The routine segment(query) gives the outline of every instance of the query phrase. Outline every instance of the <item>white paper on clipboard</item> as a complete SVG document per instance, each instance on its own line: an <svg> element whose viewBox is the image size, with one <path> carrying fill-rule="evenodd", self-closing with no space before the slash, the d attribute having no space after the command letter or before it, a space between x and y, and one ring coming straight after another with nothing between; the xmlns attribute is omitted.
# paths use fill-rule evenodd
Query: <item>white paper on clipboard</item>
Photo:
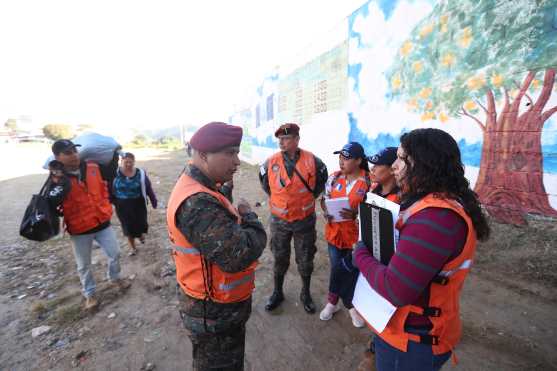
<svg viewBox="0 0 557 371"><path fill-rule="evenodd" d="M362 274L360 272L357 282L352 303L358 312L365 320L369 324L379 333L383 332L389 321L396 311L396 307L392 305L389 301L384 298L373 289Z"/></svg>
<svg viewBox="0 0 557 371"><path fill-rule="evenodd" d="M391 212L393 219L393 226L397 226L396 225L400 211L400 205L385 198L371 192L368 192L366 198L366 203L374 205L388 210ZM396 252L396 245L398 241L398 231L395 227L393 231L394 235L395 247ZM361 235L360 233L359 239L361 239Z"/></svg>
<svg viewBox="0 0 557 371"><path fill-rule="evenodd" d="M340 211L345 208L351 209L348 197L341 197L337 198L325 198L325 202L327 210L327 213L333 217L333 222L337 222L349 220L344 218L340 215Z"/></svg>

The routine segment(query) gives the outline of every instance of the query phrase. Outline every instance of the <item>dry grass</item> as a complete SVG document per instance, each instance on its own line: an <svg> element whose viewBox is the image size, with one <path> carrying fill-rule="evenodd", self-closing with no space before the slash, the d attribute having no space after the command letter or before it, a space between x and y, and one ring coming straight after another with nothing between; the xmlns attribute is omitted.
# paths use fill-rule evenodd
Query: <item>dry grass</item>
<svg viewBox="0 0 557 371"><path fill-rule="evenodd" d="M476 263L480 269L497 271L506 273L510 280L514 280L519 277L531 282L535 282L546 287L557 287L557 248L554 243L557 239L557 222L532 219L527 226L519 227L491 222L492 232L491 237L488 241L479 244L476 259Z"/></svg>

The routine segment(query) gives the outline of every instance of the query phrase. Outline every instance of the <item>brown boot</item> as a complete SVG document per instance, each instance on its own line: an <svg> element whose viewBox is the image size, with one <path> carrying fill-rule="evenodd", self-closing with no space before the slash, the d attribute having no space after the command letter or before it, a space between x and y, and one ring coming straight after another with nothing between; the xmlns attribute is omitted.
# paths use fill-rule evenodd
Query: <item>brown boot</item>
<svg viewBox="0 0 557 371"><path fill-rule="evenodd" d="M374 354L368 350L364 352L364 355L362 360L358 366L356 371L367 371L376 370L375 365L375 359Z"/></svg>
<svg viewBox="0 0 557 371"><path fill-rule="evenodd" d="M85 309L87 310L91 310L96 308L99 304L98 300L93 296L89 296L91 297L87 297L85 303Z"/></svg>

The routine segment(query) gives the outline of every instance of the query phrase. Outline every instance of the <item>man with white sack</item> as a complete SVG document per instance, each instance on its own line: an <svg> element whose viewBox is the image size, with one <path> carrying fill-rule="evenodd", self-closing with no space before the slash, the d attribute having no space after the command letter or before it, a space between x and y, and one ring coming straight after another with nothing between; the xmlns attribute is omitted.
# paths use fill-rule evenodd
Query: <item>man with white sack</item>
<svg viewBox="0 0 557 371"><path fill-rule="evenodd" d="M55 160L49 163L50 179L47 195L51 206L58 209L64 217L64 223L72 243L83 294L86 300L85 305L86 310L98 307L98 301L95 297L96 285L91 269L91 257L93 240L98 243L108 259L108 279L121 290L128 288L130 283L120 279L120 250L116 235L110 223L112 212L112 207L110 199L110 187L107 186L114 176L114 166L110 166L111 162L103 165L88 160L82 161L76 148L82 146L67 139L59 139L52 146L52 150Z"/></svg>

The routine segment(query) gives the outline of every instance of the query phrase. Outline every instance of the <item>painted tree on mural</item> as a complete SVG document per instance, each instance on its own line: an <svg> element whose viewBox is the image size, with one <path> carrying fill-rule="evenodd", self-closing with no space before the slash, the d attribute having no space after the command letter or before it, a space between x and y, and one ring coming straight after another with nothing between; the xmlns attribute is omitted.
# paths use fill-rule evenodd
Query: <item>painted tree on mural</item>
<svg viewBox="0 0 557 371"><path fill-rule="evenodd" d="M420 113L422 121L437 120L443 124L453 117L466 117L483 132L483 145L480 170L475 190L491 214L501 221L519 224L525 223L524 214L529 213L557 216L557 212L550 206L543 182L543 161L541 151L541 132L544 124L557 111L557 107L546 107L553 91L557 89L555 82L555 70L557 66L557 0L445 0L438 3L430 15L415 28L410 38L401 45L396 61L389 71L388 76L393 97L406 100L408 109Z"/></svg>

